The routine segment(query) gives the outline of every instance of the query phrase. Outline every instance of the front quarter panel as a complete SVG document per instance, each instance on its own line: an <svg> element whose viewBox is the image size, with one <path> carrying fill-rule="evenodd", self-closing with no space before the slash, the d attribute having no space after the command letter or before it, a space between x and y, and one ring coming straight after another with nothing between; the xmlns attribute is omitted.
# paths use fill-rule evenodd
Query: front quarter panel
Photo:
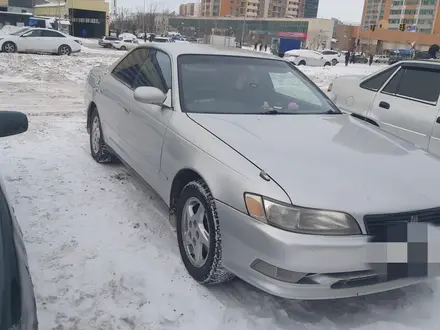
<svg viewBox="0 0 440 330"><path fill-rule="evenodd" d="M161 171L167 177L166 182L159 193L168 204L170 200L171 187L174 177L183 169L190 169L195 171L202 177L209 187L215 199L219 200L240 211L246 213L243 193L251 192L267 196L286 203L290 203L289 196L273 181L265 181L259 176L260 169L218 138L195 122L182 112L174 112L169 123L169 127L163 148L161 166Z"/></svg>

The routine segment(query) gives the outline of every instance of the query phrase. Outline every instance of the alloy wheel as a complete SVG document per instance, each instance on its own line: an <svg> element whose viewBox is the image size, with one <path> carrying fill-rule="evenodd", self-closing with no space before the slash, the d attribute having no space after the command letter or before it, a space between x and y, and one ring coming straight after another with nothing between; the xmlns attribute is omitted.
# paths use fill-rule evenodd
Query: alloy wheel
<svg viewBox="0 0 440 330"><path fill-rule="evenodd" d="M210 232L209 223L206 215L206 211L201 201L194 197L188 199L183 208L182 221L182 227L181 234L185 252L192 265L198 268L203 267L208 258L210 242Z"/></svg>

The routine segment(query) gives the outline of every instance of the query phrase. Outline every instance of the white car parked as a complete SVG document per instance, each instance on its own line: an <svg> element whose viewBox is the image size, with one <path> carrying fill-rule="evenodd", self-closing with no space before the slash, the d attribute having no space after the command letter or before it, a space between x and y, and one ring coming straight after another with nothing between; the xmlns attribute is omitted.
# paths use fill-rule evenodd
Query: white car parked
<svg viewBox="0 0 440 330"><path fill-rule="evenodd" d="M341 56L341 53L337 51L333 50L324 50L319 52L326 60L330 61L333 66L337 65Z"/></svg>
<svg viewBox="0 0 440 330"><path fill-rule="evenodd" d="M40 28L25 28L8 35L0 36L0 50L7 53L21 52L36 53L50 53L62 55L68 55L81 51L81 41L73 37L52 29Z"/></svg>
<svg viewBox="0 0 440 330"><path fill-rule="evenodd" d="M373 57L373 62L376 63L385 63L385 64L389 62L389 56L385 55L377 55Z"/></svg>
<svg viewBox="0 0 440 330"><path fill-rule="evenodd" d="M411 60L399 62L376 73L366 77L360 76L345 76L335 79L328 89L335 103L340 109L381 128L414 144L440 157L440 86L439 82L440 72L440 61L434 60L423 60L417 61Z"/></svg>
<svg viewBox="0 0 440 330"><path fill-rule="evenodd" d="M320 53L316 51L303 49L299 49L297 50L292 50L285 52L284 59L288 60L296 65L321 66L332 66L331 60L327 59Z"/></svg>
<svg viewBox="0 0 440 330"><path fill-rule="evenodd" d="M139 41L138 40L126 39L121 39L123 40L114 41L112 44L113 47L119 50L129 50L134 48L138 46L139 45Z"/></svg>
<svg viewBox="0 0 440 330"><path fill-rule="evenodd" d="M153 42L168 43L174 42L175 41L170 38L166 37L155 37L153 41Z"/></svg>

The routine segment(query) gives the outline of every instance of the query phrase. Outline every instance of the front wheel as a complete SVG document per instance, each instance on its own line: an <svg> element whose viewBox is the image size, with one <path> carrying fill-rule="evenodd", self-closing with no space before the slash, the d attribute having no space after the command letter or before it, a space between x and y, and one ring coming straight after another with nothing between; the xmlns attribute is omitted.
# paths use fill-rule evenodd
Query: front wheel
<svg viewBox="0 0 440 330"><path fill-rule="evenodd" d="M330 62L326 62L324 65L324 67L329 66L331 66L331 63Z"/></svg>
<svg viewBox="0 0 440 330"><path fill-rule="evenodd" d="M66 45L61 45L58 50L58 54L61 55L67 55L67 56L71 54L72 50L71 50L70 46Z"/></svg>
<svg viewBox="0 0 440 330"><path fill-rule="evenodd" d="M306 65L306 62L303 60L301 60L298 65Z"/></svg>
<svg viewBox="0 0 440 330"><path fill-rule="evenodd" d="M221 266L222 258L222 245L219 221L214 199L209 189L202 180L196 180L189 183L184 187L179 200L177 211L177 235L179 248L182 260L189 274L199 283L208 285L224 283L235 277Z"/></svg>
<svg viewBox="0 0 440 330"><path fill-rule="evenodd" d="M335 66L338 64L338 61L335 59L332 60L332 65Z"/></svg>
<svg viewBox="0 0 440 330"><path fill-rule="evenodd" d="M124 46L122 46L121 45L120 50L126 50L128 49Z"/></svg>

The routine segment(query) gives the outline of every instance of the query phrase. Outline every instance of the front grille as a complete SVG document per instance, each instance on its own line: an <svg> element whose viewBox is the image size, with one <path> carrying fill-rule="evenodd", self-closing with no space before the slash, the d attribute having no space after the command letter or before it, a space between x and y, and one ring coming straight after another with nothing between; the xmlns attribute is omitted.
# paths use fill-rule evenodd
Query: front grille
<svg viewBox="0 0 440 330"><path fill-rule="evenodd" d="M386 214L368 215L364 216L364 222L368 234L375 237L375 241L387 242L388 241L402 241L400 240L390 239L393 232L397 232L406 233L407 224L412 222L425 223L429 223L440 227L440 208L433 208L418 211L404 212L400 213Z"/></svg>

